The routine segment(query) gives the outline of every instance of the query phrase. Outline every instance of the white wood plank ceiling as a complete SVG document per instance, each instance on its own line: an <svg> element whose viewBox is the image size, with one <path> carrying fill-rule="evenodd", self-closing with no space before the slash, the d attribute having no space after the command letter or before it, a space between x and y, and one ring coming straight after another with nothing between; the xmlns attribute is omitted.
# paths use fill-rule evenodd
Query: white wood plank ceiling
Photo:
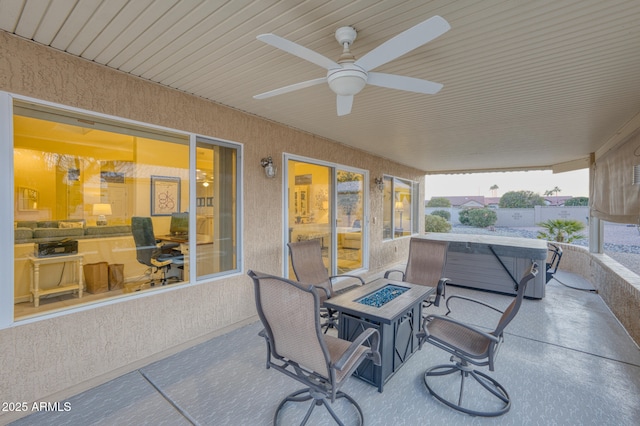
<svg viewBox="0 0 640 426"><path fill-rule="evenodd" d="M303 130L430 172L549 168L554 165L584 159L607 143L625 124L637 122L640 111L640 1L636 0L457 0L408 1L404 0L307 0L211 1L191 0L0 0L0 29L71 54ZM253 95L295 83L325 76L325 70L256 40L257 34L274 33L336 60L342 51L333 34L338 27L352 24L359 33L351 50L357 58L397 34L436 14L450 22L451 30L427 44L375 70L439 82L445 86L437 95L421 95L367 85L355 98L352 114L337 117L334 93L324 84L263 100L253 100Z"/></svg>

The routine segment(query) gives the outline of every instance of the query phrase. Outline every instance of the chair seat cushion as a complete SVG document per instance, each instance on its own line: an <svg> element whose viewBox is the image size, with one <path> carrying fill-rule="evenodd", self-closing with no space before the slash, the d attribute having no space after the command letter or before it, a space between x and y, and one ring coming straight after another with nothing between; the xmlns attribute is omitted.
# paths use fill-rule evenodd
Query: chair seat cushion
<svg viewBox="0 0 640 426"><path fill-rule="evenodd" d="M435 317L427 323L427 330L431 338L437 339L439 341L444 343L449 346L456 348L474 357L480 358L486 356L490 344L490 340L469 328L453 322Z"/></svg>

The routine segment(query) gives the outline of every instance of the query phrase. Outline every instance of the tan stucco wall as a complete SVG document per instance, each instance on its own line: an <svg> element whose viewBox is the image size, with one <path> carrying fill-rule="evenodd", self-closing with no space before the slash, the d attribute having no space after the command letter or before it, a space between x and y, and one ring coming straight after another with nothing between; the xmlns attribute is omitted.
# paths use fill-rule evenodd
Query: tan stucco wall
<svg viewBox="0 0 640 426"><path fill-rule="evenodd" d="M638 306L640 306L640 277L607 255L598 253L591 253L584 247L568 244L561 244L563 251L563 256L559 268L579 275L591 282L608 307L624 327L636 344L640 345L640 318L638 314Z"/></svg>
<svg viewBox="0 0 640 426"><path fill-rule="evenodd" d="M278 274L282 269L282 182L280 178L267 180L259 164L262 157L272 155L280 171L283 152L370 170L370 180L385 173L423 182L424 173L336 143L268 121L43 47L0 31L0 90L70 106L237 142L244 144L244 203L243 240L245 268ZM237 276L199 285L185 286L161 293L136 296L118 303L0 330L0 401L40 401L52 396L65 396L93 382L99 381L202 338L255 319L252 284L244 273ZM408 239L382 243L382 193L370 184L370 214L378 219L370 228L370 276L407 257ZM424 227L424 218L420 217L420 229Z"/></svg>

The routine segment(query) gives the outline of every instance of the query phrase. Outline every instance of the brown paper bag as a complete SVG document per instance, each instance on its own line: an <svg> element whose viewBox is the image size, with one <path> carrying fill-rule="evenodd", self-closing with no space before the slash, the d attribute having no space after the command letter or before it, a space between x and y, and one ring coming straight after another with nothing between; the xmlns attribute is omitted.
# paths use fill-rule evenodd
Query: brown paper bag
<svg viewBox="0 0 640 426"><path fill-rule="evenodd" d="M83 265L83 269L86 286L86 291L93 294L105 292L109 291L108 276L108 262L100 262L96 263Z"/></svg>
<svg viewBox="0 0 640 426"><path fill-rule="evenodd" d="M109 290L122 289L124 285L124 264L110 264L108 267L109 276L108 280L108 284Z"/></svg>

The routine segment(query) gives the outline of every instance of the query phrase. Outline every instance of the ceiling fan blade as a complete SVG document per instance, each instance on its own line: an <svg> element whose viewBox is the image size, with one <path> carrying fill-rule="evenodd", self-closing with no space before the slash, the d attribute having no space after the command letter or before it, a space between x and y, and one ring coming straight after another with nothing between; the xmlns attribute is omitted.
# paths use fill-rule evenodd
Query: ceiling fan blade
<svg viewBox="0 0 640 426"><path fill-rule="evenodd" d="M310 62L327 69L340 68L340 65L334 61L314 51L288 40L274 34L263 34L257 36L257 39L272 46Z"/></svg>
<svg viewBox="0 0 640 426"><path fill-rule="evenodd" d="M368 75L367 83L375 86L426 94L434 94L441 90L443 86L442 84L415 78L384 73L370 72Z"/></svg>
<svg viewBox="0 0 640 426"><path fill-rule="evenodd" d="M417 25L399 34L370 51L354 63L367 71L372 70L401 56L425 44L446 32L451 28L448 22L443 18L436 15Z"/></svg>
<svg viewBox="0 0 640 426"><path fill-rule="evenodd" d="M340 116L348 115L351 111L354 97L353 95L347 96L341 95L337 95L337 115Z"/></svg>
<svg viewBox="0 0 640 426"><path fill-rule="evenodd" d="M321 78L315 79L302 82L283 87L270 91L260 94L253 96L254 99L263 99L291 92L297 90L305 88L324 83L326 83L327 79L325 76Z"/></svg>

